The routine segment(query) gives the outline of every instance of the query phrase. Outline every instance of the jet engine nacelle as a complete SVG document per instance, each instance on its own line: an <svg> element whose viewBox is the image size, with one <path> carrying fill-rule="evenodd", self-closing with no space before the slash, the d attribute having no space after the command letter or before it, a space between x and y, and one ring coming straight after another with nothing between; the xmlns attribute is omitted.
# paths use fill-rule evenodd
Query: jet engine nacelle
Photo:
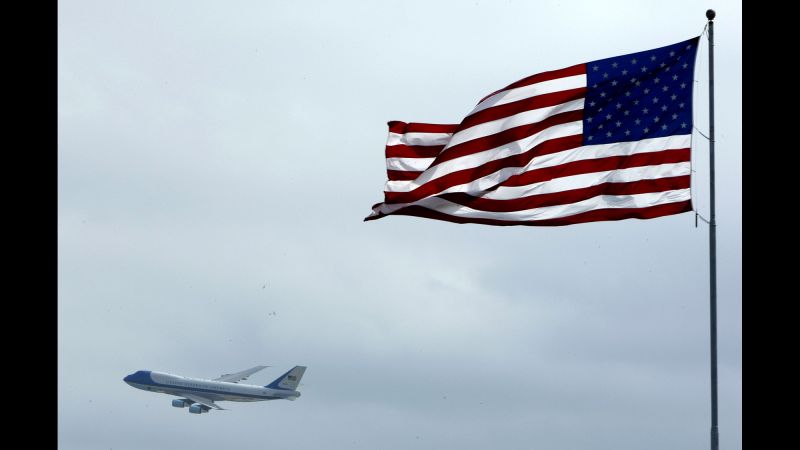
<svg viewBox="0 0 800 450"><path fill-rule="evenodd" d="M174 407L183 408L188 405L186 404L188 403L183 400L178 399L172 400L172 406Z"/></svg>
<svg viewBox="0 0 800 450"><path fill-rule="evenodd" d="M189 407L189 412L195 414L200 414L206 412L207 412L207 408L204 407L198 404L194 404Z"/></svg>

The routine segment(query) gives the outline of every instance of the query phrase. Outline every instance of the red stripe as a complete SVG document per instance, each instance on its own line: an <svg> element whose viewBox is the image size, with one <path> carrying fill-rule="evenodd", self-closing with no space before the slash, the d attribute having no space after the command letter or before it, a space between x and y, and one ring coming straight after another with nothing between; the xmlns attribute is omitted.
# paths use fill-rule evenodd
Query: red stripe
<svg viewBox="0 0 800 450"><path fill-rule="evenodd" d="M506 167L523 167L534 157L580 147L583 140L582 135L574 135L545 141L533 147L524 153L488 162L478 167L456 171L430 181L409 192L385 192L385 203L409 203L417 201L429 196L437 194L450 187L467 183L495 172Z"/></svg>
<svg viewBox="0 0 800 450"><path fill-rule="evenodd" d="M444 150L431 165L431 167L446 161L491 149L525 138L556 125L583 120L583 110L577 110L560 113L550 116L539 122L506 129L498 133L464 142Z"/></svg>
<svg viewBox="0 0 800 450"><path fill-rule="evenodd" d="M690 161L690 149L687 148L637 154L626 156L618 156L576 161L555 166L532 170L510 177L497 186L522 186L567 176L645 166L684 162Z"/></svg>
<svg viewBox="0 0 800 450"><path fill-rule="evenodd" d="M416 145L412 146L401 144L397 145L386 145L386 158L435 158L445 146L444 145L428 146L422 146Z"/></svg>
<svg viewBox="0 0 800 450"><path fill-rule="evenodd" d="M544 94L489 108L479 111L465 118L458 127L458 131L466 129L479 124L488 122L506 117L526 111L557 105L585 97L586 88L584 87Z"/></svg>
<svg viewBox="0 0 800 450"><path fill-rule="evenodd" d="M690 175L620 183L605 183L594 186L566 191L528 196L505 200L488 199L469 195L464 193L443 194L440 198L477 210L491 212L511 212L543 207L569 204L578 202L602 195L628 195L658 192L690 188Z"/></svg>
<svg viewBox="0 0 800 450"><path fill-rule="evenodd" d="M500 92L537 83L554 79L584 74L586 73L586 64L579 64L562 69L546 72L536 74L522 79L509 85L504 88L494 92L481 99L479 103Z"/></svg>
<svg viewBox="0 0 800 450"><path fill-rule="evenodd" d="M559 226L598 221L612 221L628 219L649 219L692 211L691 201L686 201L641 208L609 209L601 209L589 211L568 217L535 221L507 221L488 219L469 219L447 215L419 206L411 206L392 213L391 215L406 215L463 224L469 223L502 226L512 226L516 225L531 226ZM382 214L365 218L365 221L378 219L387 216Z"/></svg>
<svg viewBox="0 0 800 450"><path fill-rule="evenodd" d="M395 133L402 134L414 132L426 133L454 133L459 125L455 124L438 124L416 123L407 123L400 121L390 121L388 124L390 132Z"/></svg>
<svg viewBox="0 0 800 450"><path fill-rule="evenodd" d="M391 170L387 170L388 180L393 181L408 181L416 179L422 172L418 171L407 171Z"/></svg>

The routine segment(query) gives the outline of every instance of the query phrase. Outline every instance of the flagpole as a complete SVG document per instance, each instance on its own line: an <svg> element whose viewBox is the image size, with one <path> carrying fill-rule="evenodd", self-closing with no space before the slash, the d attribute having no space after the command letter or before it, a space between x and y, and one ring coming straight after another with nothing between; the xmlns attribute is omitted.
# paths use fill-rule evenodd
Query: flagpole
<svg viewBox="0 0 800 450"><path fill-rule="evenodd" d="M711 450L719 450L719 443L717 392L717 310L716 299L717 295L716 288L716 230L715 207L715 188L714 155L715 139L714 116L714 50L713 29L715 14L714 10L710 9L705 12L708 22L709 56L709 110L710 126L709 130L710 154L710 221L709 225L710 251L710 340L711 374Z"/></svg>

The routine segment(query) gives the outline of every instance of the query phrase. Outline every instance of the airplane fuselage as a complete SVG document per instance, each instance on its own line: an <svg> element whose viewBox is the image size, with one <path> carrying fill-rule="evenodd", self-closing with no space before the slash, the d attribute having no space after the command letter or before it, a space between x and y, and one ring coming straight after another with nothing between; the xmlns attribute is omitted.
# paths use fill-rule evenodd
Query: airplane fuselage
<svg viewBox="0 0 800 450"><path fill-rule="evenodd" d="M248 402L282 399L294 399L302 394L296 390L274 389L262 386L227 382L185 377L156 371L139 371L126 377L124 381L133 387L152 392L164 393L181 397L191 394L197 394L214 401L225 401Z"/></svg>

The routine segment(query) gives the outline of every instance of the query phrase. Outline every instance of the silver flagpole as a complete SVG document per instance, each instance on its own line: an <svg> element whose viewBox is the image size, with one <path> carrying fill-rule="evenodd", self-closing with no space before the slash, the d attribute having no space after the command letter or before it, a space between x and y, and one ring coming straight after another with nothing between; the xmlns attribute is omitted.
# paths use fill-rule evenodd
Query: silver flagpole
<svg viewBox="0 0 800 450"><path fill-rule="evenodd" d="M709 227L710 249L710 346L711 368L711 450L719 450L717 375L717 310L716 299L717 295L716 288L716 231L715 208L715 188L714 155L715 139L714 116L714 50L713 29L715 14L714 10L709 9L705 12L708 22L709 56L709 78L710 146L710 222Z"/></svg>

